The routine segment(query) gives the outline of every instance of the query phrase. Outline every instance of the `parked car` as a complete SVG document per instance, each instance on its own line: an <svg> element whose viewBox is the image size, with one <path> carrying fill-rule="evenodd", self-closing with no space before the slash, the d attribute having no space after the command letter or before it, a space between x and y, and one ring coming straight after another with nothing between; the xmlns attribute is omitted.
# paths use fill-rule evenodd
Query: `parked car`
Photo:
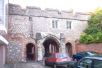
<svg viewBox="0 0 102 68"><path fill-rule="evenodd" d="M80 52L72 56L72 59L75 61L77 61L84 57L94 55L100 54L99 53L91 51L82 51L84 52Z"/></svg>
<svg viewBox="0 0 102 68"><path fill-rule="evenodd" d="M45 58L45 65L48 66L54 66L52 67L57 68L59 66L64 65L68 65L69 62L71 62L71 58L69 57L67 53L50 53L48 57Z"/></svg>
<svg viewBox="0 0 102 68"><path fill-rule="evenodd" d="M102 55L95 55L91 56L88 56L81 59L77 62L73 63L75 62L72 63L69 63L69 67L67 68L102 68Z"/></svg>

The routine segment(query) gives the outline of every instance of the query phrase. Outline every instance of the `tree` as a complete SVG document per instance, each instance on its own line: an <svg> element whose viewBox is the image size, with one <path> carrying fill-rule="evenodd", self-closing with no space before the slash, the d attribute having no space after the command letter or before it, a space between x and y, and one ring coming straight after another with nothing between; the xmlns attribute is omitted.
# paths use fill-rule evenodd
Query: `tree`
<svg viewBox="0 0 102 68"><path fill-rule="evenodd" d="M91 34L95 34L101 31L97 28L88 28L84 30L84 34L85 33L89 35Z"/></svg>
<svg viewBox="0 0 102 68"><path fill-rule="evenodd" d="M90 27L99 27L100 23L98 16L96 14L92 14L90 19L88 21L88 25L89 23Z"/></svg>
<svg viewBox="0 0 102 68"><path fill-rule="evenodd" d="M89 21L88 19L88 25L89 23L90 27L97 27L102 30L102 9L98 8L97 8L93 11L95 11L95 14L91 14Z"/></svg>
<svg viewBox="0 0 102 68"><path fill-rule="evenodd" d="M83 31L84 33L85 34L81 34L80 37L79 41L82 43L89 43L98 42L102 42L102 9L98 8L96 9L95 10L95 14L91 14L90 17L89 21L88 19L89 28L88 28Z"/></svg>

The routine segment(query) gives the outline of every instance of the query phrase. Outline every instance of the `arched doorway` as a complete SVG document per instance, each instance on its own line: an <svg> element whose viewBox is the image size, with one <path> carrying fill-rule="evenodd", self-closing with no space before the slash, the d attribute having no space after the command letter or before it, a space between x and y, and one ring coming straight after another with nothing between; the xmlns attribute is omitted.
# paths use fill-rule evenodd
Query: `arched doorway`
<svg viewBox="0 0 102 68"><path fill-rule="evenodd" d="M35 49L35 48L34 44L30 43L29 42L26 46L26 60L35 60L36 59L35 52L36 54Z"/></svg>
<svg viewBox="0 0 102 68"><path fill-rule="evenodd" d="M71 58L72 54L72 44L70 43L66 43L65 48L67 54L68 52L68 54Z"/></svg>
<svg viewBox="0 0 102 68"><path fill-rule="evenodd" d="M52 53L59 52L59 44L56 39L50 38L49 38L45 40L43 44L44 48L44 53L45 51L44 57L45 55L45 58L48 53Z"/></svg>

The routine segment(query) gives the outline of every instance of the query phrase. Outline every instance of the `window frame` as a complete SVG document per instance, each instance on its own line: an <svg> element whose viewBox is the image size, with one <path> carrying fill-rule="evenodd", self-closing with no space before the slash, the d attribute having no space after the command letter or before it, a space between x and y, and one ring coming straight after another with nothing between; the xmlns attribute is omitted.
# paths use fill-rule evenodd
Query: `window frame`
<svg viewBox="0 0 102 68"><path fill-rule="evenodd" d="M92 68L93 64L93 59L88 58L84 58L80 60L77 65L79 67L83 67L79 65L81 64L80 63L84 61L89 59L92 60L91 65Z"/></svg>
<svg viewBox="0 0 102 68"><path fill-rule="evenodd" d="M72 29L72 21L66 21L66 28L68 29Z"/></svg>
<svg viewBox="0 0 102 68"><path fill-rule="evenodd" d="M52 28L58 28L58 20L53 20L52 23Z"/></svg>

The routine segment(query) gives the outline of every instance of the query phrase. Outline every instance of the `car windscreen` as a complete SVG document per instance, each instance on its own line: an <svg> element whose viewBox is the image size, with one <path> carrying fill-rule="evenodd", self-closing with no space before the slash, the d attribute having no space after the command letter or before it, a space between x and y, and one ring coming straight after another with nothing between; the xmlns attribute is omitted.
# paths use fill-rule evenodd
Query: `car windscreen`
<svg viewBox="0 0 102 68"><path fill-rule="evenodd" d="M90 55L97 55L99 53L93 52L86 52Z"/></svg>
<svg viewBox="0 0 102 68"><path fill-rule="evenodd" d="M57 54L57 58L68 58L68 55L65 53L60 53L62 54Z"/></svg>

